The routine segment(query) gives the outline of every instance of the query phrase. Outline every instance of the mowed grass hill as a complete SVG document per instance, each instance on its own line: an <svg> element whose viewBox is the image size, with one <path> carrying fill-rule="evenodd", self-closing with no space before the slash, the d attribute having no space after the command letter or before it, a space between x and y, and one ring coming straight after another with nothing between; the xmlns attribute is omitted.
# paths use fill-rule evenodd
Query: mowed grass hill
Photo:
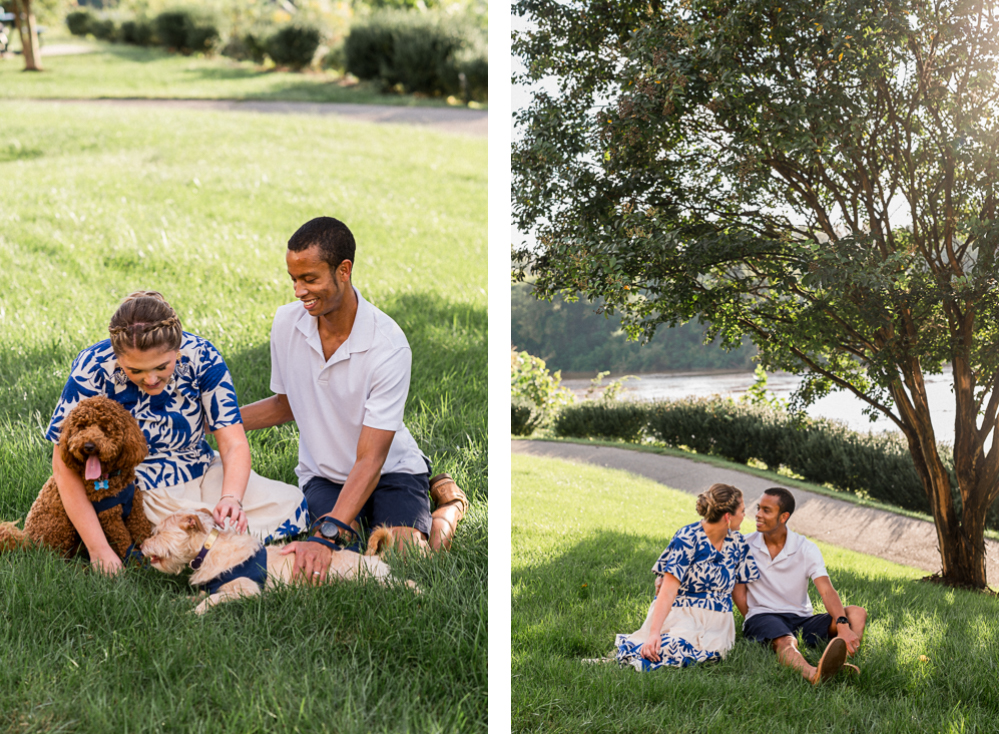
<svg viewBox="0 0 1000 734"><path fill-rule="evenodd" d="M815 689L761 645L741 639L742 617L736 612L737 643L724 662L641 674L615 664L583 665L581 659L602 657L613 648L615 633L632 633L640 627L653 596L652 565L680 527L698 520L693 496L622 471L516 454L512 456L512 730L519 732L810 732L927 732L993 732L997 721L998 609L996 596L955 590L917 581L927 573L819 542L826 568L844 603L865 606L870 620L856 662L862 670L858 678L844 674ZM810 585L813 608L823 612L822 602ZM712 483L712 466L705 466L705 488ZM744 521L743 532L753 531L752 515ZM805 653L815 663L821 650Z"/></svg>
<svg viewBox="0 0 1000 734"><path fill-rule="evenodd" d="M423 129L354 123L331 118L138 109L23 101L4 103L0 135L0 520L22 518L51 469L51 447L41 436L77 352L107 335L107 322L122 296L135 289L159 289L177 310L185 329L210 339L227 360L242 404L269 396L269 331L275 308L294 299L283 260L287 239L306 220L324 214L347 221L359 242L353 281L366 298L394 318L406 332L413 352L413 371L405 421L436 470L452 472L473 502L450 554L390 561L425 591L419 596L365 584L341 584L318 589L292 589L226 605L199 619L192 615L186 582L144 568L110 580L39 551L0 554L0 731L484 731L486 726L486 374L486 141L447 136ZM291 425L250 434L255 471L293 483L298 431Z"/></svg>

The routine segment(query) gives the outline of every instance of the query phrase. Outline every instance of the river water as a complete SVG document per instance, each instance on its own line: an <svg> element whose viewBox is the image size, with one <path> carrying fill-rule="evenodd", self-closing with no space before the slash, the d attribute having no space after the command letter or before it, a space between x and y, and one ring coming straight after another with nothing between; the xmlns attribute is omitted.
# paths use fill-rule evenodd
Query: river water
<svg viewBox="0 0 1000 734"><path fill-rule="evenodd" d="M699 373L686 372L636 375L639 379L629 379L624 384L623 399L648 401L717 395L739 399L755 381L753 372ZM866 404L846 391L837 391L819 400L807 409L809 416L829 418L840 421L857 431L869 431L898 430L893 422L881 415L874 423L862 411ZM950 369L941 374L925 376L933 423L937 440L952 443L954 438L955 408ZM781 372L768 375L767 390L778 397L787 399L803 379L799 376ZM562 384L570 389L579 397L583 397L591 382L586 379L563 379ZM602 382L607 385L609 378Z"/></svg>

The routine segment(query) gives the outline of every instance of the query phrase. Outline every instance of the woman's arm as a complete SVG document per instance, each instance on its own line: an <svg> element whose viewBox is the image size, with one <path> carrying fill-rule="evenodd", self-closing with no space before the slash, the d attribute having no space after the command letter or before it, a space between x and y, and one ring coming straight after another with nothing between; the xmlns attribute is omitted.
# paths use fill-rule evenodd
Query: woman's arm
<svg viewBox="0 0 1000 734"><path fill-rule="evenodd" d="M55 446L52 460L53 474L66 513L79 534L89 554L92 565L104 573L113 574L123 569L121 560L110 546L93 506L87 497L82 478L62 461L59 447Z"/></svg>
<svg viewBox="0 0 1000 734"><path fill-rule="evenodd" d="M654 603L650 626L649 637L641 649L642 657L653 662L659 662L661 658L660 652L661 642L661 629L673 605L680 586L680 581L670 573L664 573L662 583L659 589L659 593Z"/></svg>
<svg viewBox="0 0 1000 734"><path fill-rule="evenodd" d="M225 519L229 517L240 533L247 529L247 519L242 507L242 500L245 494L251 470L251 453L244 429L242 424L234 424L216 430L211 434L216 438L223 467L222 496L213 511L213 517L217 525L223 526Z"/></svg>

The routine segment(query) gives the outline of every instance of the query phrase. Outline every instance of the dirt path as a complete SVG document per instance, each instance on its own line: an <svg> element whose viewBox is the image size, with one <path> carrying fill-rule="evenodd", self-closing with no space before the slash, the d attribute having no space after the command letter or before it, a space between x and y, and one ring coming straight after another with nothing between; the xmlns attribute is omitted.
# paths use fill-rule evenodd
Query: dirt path
<svg viewBox="0 0 1000 734"><path fill-rule="evenodd" d="M940 572L941 566L934 523L919 520L786 486L796 499L796 509L789 522L790 529L814 539L930 572ZM748 508L767 487L776 486L772 481L736 470L724 469L695 460L617 448L542 441L511 440L511 453L562 459L627 471L695 495L716 482L731 484L744 490ZM998 542L987 539L987 576L993 589L998 588Z"/></svg>

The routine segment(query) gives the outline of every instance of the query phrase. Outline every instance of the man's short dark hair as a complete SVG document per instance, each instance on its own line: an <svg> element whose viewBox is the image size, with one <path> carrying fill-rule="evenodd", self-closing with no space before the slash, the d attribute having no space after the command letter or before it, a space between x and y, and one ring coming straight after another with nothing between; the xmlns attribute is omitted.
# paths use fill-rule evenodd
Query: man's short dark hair
<svg viewBox="0 0 1000 734"><path fill-rule="evenodd" d="M352 233L344 223L332 217L317 217L301 226L288 241L288 250L299 252L314 246L319 247L322 259L327 262L332 272L346 259L354 263L355 253L355 241Z"/></svg>
<svg viewBox="0 0 1000 734"><path fill-rule="evenodd" d="M779 506L779 515L786 512L790 515L794 512L795 506L794 496L787 489L779 487L765 489L764 494L770 495L776 498Z"/></svg>

